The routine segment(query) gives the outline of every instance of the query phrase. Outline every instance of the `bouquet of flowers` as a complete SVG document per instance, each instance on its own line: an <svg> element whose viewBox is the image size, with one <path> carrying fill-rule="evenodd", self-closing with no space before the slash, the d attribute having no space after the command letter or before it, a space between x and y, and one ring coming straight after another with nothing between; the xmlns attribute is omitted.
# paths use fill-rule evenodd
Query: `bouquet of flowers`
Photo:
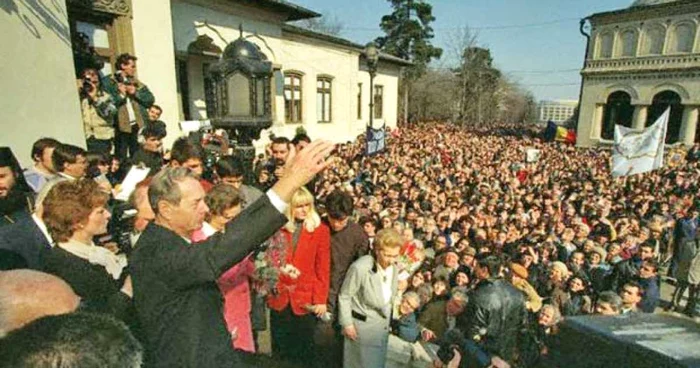
<svg viewBox="0 0 700 368"><path fill-rule="evenodd" d="M419 242L414 240L403 245L398 259L397 264L400 270L404 270L410 273L415 272L421 265L425 258L425 254L422 248L422 244Z"/></svg>
<svg viewBox="0 0 700 368"><path fill-rule="evenodd" d="M278 232L269 239L269 244L265 250L257 254L255 258L255 271L253 277L255 290L259 296L273 295L278 292L278 286L281 276L286 276L293 280L299 277L300 271L291 264L286 263L287 251L287 238L280 232Z"/></svg>

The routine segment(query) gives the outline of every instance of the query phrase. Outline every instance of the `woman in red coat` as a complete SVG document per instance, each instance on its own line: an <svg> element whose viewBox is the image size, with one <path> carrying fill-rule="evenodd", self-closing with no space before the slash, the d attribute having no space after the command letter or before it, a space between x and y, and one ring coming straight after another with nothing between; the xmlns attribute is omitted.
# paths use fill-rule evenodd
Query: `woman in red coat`
<svg viewBox="0 0 700 368"><path fill-rule="evenodd" d="M273 354L279 358L309 366L314 363L314 350L313 337L316 319L326 313L330 274L330 230L322 222L314 207L313 196L303 187L293 195L287 214L290 222L281 230L287 241L286 265L280 275L275 294L270 295L267 302L270 309L272 348Z"/></svg>

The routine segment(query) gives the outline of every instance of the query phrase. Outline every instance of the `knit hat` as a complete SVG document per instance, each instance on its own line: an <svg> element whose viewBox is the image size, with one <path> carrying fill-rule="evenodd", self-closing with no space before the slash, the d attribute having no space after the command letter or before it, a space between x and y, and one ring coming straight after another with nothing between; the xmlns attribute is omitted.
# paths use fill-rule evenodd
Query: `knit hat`
<svg viewBox="0 0 700 368"><path fill-rule="evenodd" d="M510 264L510 268L513 274L523 279L527 279L529 274L527 269L523 266L519 264L515 263Z"/></svg>

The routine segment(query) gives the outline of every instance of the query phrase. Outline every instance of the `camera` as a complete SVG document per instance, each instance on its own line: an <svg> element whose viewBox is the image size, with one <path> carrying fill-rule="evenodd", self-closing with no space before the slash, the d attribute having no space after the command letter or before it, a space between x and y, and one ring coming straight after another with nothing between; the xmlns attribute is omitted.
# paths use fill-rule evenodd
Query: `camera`
<svg viewBox="0 0 700 368"><path fill-rule="evenodd" d="M127 84L132 84L133 82L129 77L125 75L121 72L114 73L115 79L118 83Z"/></svg>
<svg viewBox="0 0 700 368"><path fill-rule="evenodd" d="M92 83L88 80L84 80L82 86L83 93L90 93L95 88Z"/></svg>
<svg viewBox="0 0 700 368"><path fill-rule="evenodd" d="M134 225L137 213L137 210L127 202L116 202L112 208L112 218L108 225L108 233L111 238L109 241L115 242L117 244L120 253L129 254L133 248L132 237L134 234Z"/></svg>

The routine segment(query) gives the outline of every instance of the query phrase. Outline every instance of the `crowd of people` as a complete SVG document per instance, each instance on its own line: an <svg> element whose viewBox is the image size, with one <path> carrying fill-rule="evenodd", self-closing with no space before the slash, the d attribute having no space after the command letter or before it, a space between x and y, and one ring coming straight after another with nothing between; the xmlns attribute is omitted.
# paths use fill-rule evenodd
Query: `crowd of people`
<svg viewBox="0 0 700 368"><path fill-rule="evenodd" d="M683 159L651 173L613 179L609 171L610 150L543 142L532 128L500 125L466 129L447 124L429 123L400 128L388 137L386 151L367 157L362 138L337 146L299 134L292 139L274 137L251 169L236 155L224 155L212 163L199 141L186 137L178 138L166 156L162 153L163 124L139 122L115 149L108 134L87 136L87 150L49 138L38 139L32 149L33 167L22 168L7 147L0 150L0 337L0 366L27 367L49 362L97 361L99 366L207 367L242 366L406 367L451 366L471 367L546 366L557 359L557 327L566 317L591 314L614 315L669 310L695 317L700 279L699 213L700 148L694 145ZM131 164L150 168L150 175L133 190L126 205L117 200L123 179ZM676 285L670 303L661 303L660 290L665 281ZM126 104L147 100L142 86L129 94ZM538 149L540 158L527 160L527 149ZM136 59L119 64L126 75ZM260 362L269 348L273 361ZM118 232L129 223L126 240ZM96 92L89 101L99 101L101 92Z"/></svg>

